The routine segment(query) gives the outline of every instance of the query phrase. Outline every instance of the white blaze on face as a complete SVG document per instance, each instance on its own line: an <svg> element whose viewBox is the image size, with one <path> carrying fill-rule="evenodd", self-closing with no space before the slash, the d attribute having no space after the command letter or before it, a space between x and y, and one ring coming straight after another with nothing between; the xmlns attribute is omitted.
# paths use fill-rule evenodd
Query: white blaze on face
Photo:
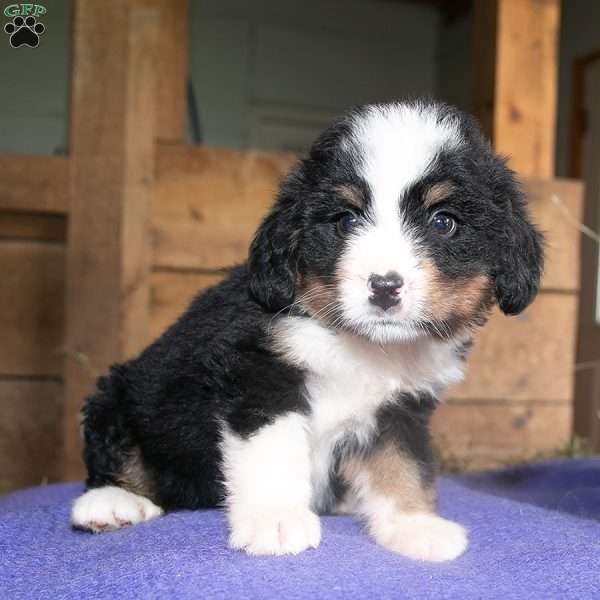
<svg viewBox="0 0 600 600"><path fill-rule="evenodd" d="M436 157L442 149L453 148L462 143L457 123L449 118L440 124L437 109L400 105L373 107L354 122L352 136L344 142L345 148L357 157L359 175L369 184L373 202L369 210L369 222L351 236L339 266L341 301L345 318L380 342L413 337L419 333L409 323L422 315L426 282L424 273L420 268L420 259L416 236L402 220L400 204L405 191L429 172L434 165ZM399 305L385 312L369 303L368 277L372 274L384 275L391 271L398 273L404 280Z"/></svg>

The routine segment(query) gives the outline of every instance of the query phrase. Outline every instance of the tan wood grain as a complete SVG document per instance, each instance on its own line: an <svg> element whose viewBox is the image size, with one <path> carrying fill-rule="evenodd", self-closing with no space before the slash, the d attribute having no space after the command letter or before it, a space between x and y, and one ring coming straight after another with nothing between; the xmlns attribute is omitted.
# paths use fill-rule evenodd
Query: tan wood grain
<svg viewBox="0 0 600 600"><path fill-rule="evenodd" d="M163 141L178 142L184 142L186 130L188 61L189 34L188 30L189 18L189 0L140 0L141 5L156 9L160 12L160 28L159 47L157 57L157 73L159 84L157 89L156 132L156 138Z"/></svg>
<svg viewBox="0 0 600 600"><path fill-rule="evenodd" d="M481 403L449 404L441 406L434 415L432 424L434 443L445 467L458 470L470 470L497 467L560 453L566 449L571 436L572 403L548 403L531 401L511 403Z"/></svg>
<svg viewBox="0 0 600 600"><path fill-rule="evenodd" d="M62 402L63 386L59 381L47 379L4 379L0 380L0 494L19 488L38 485L58 480L60 475L60 457L62 430Z"/></svg>
<svg viewBox="0 0 600 600"><path fill-rule="evenodd" d="M475 343L467 362L467 376L463 383L448 390L448 398L464 399L513 400L540 399L570 402L573 396L575 348L575 329L577 305L577 296L572 294L544 293L520 316L506 317L495 309L489 322L475 337Z"/></svg>
<svg viewBox="0 0 600 600"><path fill-rule="evenodd" d="M551 177L554 173L556 105L558 78L558 40L560 13L560 0L480 0L474 3L474 110L492 140L497 151L508 156L510 166L522 175L542 177Z"/></svg>
<svg viewBox="0 0 600 600"><path fill-rule="evenodd" d="M533 179L529 178L524 180L524 188L528 199L533 221L537 224L545 237L545 266L542 281L542 288L550 290L578 291L580 286L579 275L580 270L579 231L577 227L583 216L583 187L580 181L561 179Z"/></svg>
<svg viewBox="0 0 600 600"><path fill-rule="evenodd" d="M158 145L156 187L152 214L154 266L212 269L230 266L246 259L248 246L260 221L272 204L280 181L296 160L293 155L253 151L244 152L212 148L177 145Z"/></svg>
<svg viewBox="0 0 600 600"><path fill-rule="evenodd" d="M69 186L68 159L64 157L9 154L0 154L0 211L16 211L39 212L59 214L67 214L69 206Z"/></svg>
<svg viewBox="0 0 600 600"><path fill-rule="evenodd" d="M0 291L0 375L36 375L60 375L62 371L62 354L64 330L64 270L65 252L64 245L17 241L1 241L0 246L0 271L2 278Z"/></svg>

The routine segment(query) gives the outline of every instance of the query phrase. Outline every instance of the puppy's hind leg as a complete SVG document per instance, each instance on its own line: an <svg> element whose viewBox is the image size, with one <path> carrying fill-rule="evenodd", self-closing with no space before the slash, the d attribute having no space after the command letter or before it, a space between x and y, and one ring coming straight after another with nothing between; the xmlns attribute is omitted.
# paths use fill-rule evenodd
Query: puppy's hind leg
<svg viewBox="0 0 600 600"><path fill-rule="evenodd" d="M86 483L88 490L73 503L71 514L71 521L74 527L95 532L108 531L149 520L162 514L163 510L151 501L153 482L144 464L140 449L135 444L129 428L124 407L127 384L121 367L113 367L110 377L99 378L97 393L87 398L83 411L84 458L88 472Z"/></svg>
<svg viewBox="0 0 600 600"><path fill-rule="evenodd" d="M88 490L74 502L71 514L71 522L74 527L96 533L118 529L125 526L132 525L155 518L164 512L149 499L116 486L105 486Z"/></svg>
<svg viewBox="0 0 600 600"><path fill-rule="evenodd" d="M311 511L310 450L305 417L295 412L277 418L273 423L265 425L248 437L243 437L227 429L223 431L222 452L226 491L226 505L230 531L229 543L232 548L243 550L250 554L267 555L296 554L306 549L319 546L320 540L320 523L316 514Z"/></svg>

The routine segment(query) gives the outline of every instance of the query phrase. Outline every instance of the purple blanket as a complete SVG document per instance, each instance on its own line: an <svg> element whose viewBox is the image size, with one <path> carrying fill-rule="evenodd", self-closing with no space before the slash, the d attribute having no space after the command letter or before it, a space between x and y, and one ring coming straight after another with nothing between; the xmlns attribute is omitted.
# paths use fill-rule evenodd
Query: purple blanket
<svg viewBox="0 0 600 600"><path fill-rule="evenodd" d="M0 499L0 599L70 598L193 599L257 600L314 598L373 599L433 598L438 599L576 599L600 598L600 458L556 462L467 477L444 478L440 483L440 508L443 515L463 523L470 529L470 549L455 562L436 564L414 562L388 552L373 544L356 521L348 517L324 517L322 546L295 557L257 558L227 550L224 517L217 511L175 513L148 523L111 533L95 535L72 531L68 524L69 502L83 489L78 483L30 489Z"/></svg>

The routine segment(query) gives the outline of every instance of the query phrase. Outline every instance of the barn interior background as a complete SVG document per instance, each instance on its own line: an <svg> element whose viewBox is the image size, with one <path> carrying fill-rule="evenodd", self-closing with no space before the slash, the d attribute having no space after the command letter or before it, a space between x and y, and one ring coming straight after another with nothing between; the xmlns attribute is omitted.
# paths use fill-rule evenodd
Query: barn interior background
<svg viewBox="0 0 600 600"><path fill-rule="evenodd" d="M600 143L600 2L589 0L517 0L431 1L353 0L344 1L208 0L46 0L38 20L46 26L37 48L11 46L8 34L0 42L0 437L0 492L28 485L82 476L77 415L82 399L110 363L135 354L181 313L194 293L221 278L220 269L245 258L248 241L272 199L278 181L314 137L336 115L357 103L426 94L475 112L498 150L508 155L529 192L533 214L548 236L548 262L540 298L523 315L510 319L497 313L476 342L465 384L453 389L435 419L436 441L447 466L476 468L567 452L576 438L592 449L600 449L600 335L597 293L598 168ZM12 20L15 3L3 2L3 24Z"/></svg>

